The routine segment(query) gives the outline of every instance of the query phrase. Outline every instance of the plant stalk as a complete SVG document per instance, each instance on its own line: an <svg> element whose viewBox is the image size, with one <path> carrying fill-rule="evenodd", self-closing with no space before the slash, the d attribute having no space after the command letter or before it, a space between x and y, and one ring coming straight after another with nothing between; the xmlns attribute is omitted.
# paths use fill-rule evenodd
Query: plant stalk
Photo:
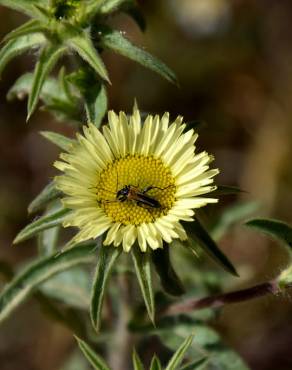
<svg viewBox="0 0 292 370"><path fill-rule="evenodd" d="M284 287L280 287L277 280L271 280L271 281L262 283L249 288L244 289L236 291L206 297L198 299L191 299L186 301L182 303L176 303L169 305L166 309L161 312L160 316L167 316L185 313L206 308L218 308L228 304L243 302L248 300L253 299L270 294L276 295L282 291ZM292 287L292 284L287 284L284 288L285 289Z"/></svg>

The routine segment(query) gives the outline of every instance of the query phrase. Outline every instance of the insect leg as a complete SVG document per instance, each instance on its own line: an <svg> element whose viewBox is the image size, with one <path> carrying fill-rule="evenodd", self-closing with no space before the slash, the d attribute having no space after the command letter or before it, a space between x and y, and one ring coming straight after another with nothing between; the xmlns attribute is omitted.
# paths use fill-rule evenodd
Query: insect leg
<svg viewBox="0 0 292 370"><path fill-rule="evenodd" d="M172 187L176 186L172 184L164 188L162 188L155 186L151 186L153 185L148 186L142 190L142 193L145 194L149 191L153 189L164 190L165 190L171 187Z"/></svg>

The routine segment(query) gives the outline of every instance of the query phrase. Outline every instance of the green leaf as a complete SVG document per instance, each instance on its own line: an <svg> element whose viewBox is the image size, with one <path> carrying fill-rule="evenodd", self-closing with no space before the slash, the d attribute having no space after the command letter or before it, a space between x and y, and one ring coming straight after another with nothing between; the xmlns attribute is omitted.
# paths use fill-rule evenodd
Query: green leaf
<svg viewBox="0 0 292 370"><path fill-rule="evenodd" d="M52 228L45 230L38 234L38 248L39 256L48 256L56 252L56 249L59 238L60 228L61 227L57 226ZM60 207L59 202L54 202L52 205L47 207L45 215L50 215L50 214L55 212L55 211L59 210Z"/></svg>
<svg viewBox="0 0 292 370"><path fill-rule="evenodd" d="M249 217L259 209L260 203L252 201L250 202L240 202L223 209L218 219L215 223L212 229L211 233L213 238L217 241L221 239L230 229L232 227L243 220Z"/></svg>
<svg viewBox="0 0 292 370"><path fill-rule="evenodd" d="M61 56L65 52L65 47L61 47L57 45L46 45L43 49L39 57L39 59L36 65L34 73L33 81L28 101L28 108L27 121L28 121L35 109L40 95L40 93L46 78Z"/></svg>
<svg viewBox="0 0 292 370"><path fill-rule="evenodd" d="M240 188L233 186L217 185L217 189L214 190L211 194L212 196L217 197L227 195L235 195L244 193L245 191L240 189ZM208 195L209 197L209 194Z"/></svg>
<svg viewBox="0 0 292 370"><path fill-rule="evenodd" d="M170 360L165 370L174 370L178 368L184 357L186 352L191 345L193 340L193 335L190 335L181 345L174 354Z"/></svg>
<svg viewBox="0 0 292 370"><path fill-rule="evenodd" d="M87 121L90 122L94 123L97 127L100 127L102 120L105 115L107 111L107 99L106 90L103 84L99 84L93 89L92 87L89 94L86 94L85 99L85 107L86 111Z"/></svg>
<svg viewBox="0 0 292 370"><path fill-rule="evenodd" d="M125 3L127 3L130 1L128 0L105 0L107 1L103 1L101 6L100 7L99 13L104 14L108 14L117 10Z"/></svg>
<svg viewBox="0 0 292 370"><path fill-rule="evenodd" d="M38 235L38 248L39 256L47 256L53 254L56 250L57 244L59 239L60 229L60 228L61 227L57 226L50 229L46 230L45 230Z"/></svg>
<svg viewBox="0 0 292 370"><path fill-rule="evenodd" d="M155 355L154 355L151 361L150 368L150 370L162 370L162 367L160 362L157 356Z"/></svg>
<svg viewBox="0 0 292 370"><path fill-rule="evenodd" d="M273 219L263 219L257 218L259 219L252 219L247 222L246 221L246 225L250 227L260 231L271 236L275 239L285 243L286 244L291 248L292 246L292 227L284 222Z"/></svg>
<svg viewBox="0 0 292 370"><path fill-rule="evenodd" d="M216 346L214 350L210 351L210 358L208 362L206 367L204 367L204 370L222 369L223 370L249 370L249 368L243 361L237 353L227 348L222 345L218 345L218 349L216 351Z"/></svg>
<svg viewBox="0 0 292 370"><path fill-rule="evenodd" d="M66 151L68 151L72 148L72 144L76 141L58 133L53 132L49 131L40 131L41 135L51 142L56 145L60 148Z"/></svg>
<svg viewBox="0 0 292 370"><path fill-rule="evenodd" d="M131 252L133 260L136 273L142 294L147 310L149 317L154 325L155 307L153 292L151 272L150 255L148 252L141 252L137 244L132 247Z"/></svg>
<svg viewBox="0 0 292 370"><path fill-rule="evenodd" d="M157 249L151 253L152 260L160 279L162 286L166 292L170 294L175 296L179 296L185 293L183 285L175 271L173 267L170 259L169 250L169 246L165 244L164 245L163 249Z"/></svg>
<svg viewBox="0 0 292 370"><path fill-rule="evenodd" d="M195 218L195 221L191 223L187 222L184 222L184 227L186 228L187 232L196 243L216 262L220 265L227 271L236 276L238 276L237 272L232 264L229 260L219 248L216 243L211 237L208 232L203 226L197 218ZM191 249L195 251L195 247L191 241L187 244Z"/></svg>
<svg viewBox="0 0 292 370"><path fill-rule="evenodd" d="M39 98L44 102L46 110L50 110L54 114L56 118L67 122L70 120L80 122L81 113L77 96L73 94L68 95L67 86L65 87L63 82L58 79L50 77L47 77L42 87ZM18 78L17 80L9 91L7 95L8 100L16 99L21 99L30 94L32 88L34 75L31 73L27 73Z"/></svg>
<svg viewBox="0 0 292 370"><path fill-rule="evenodd" d="M90 287L91 277L89 272L84 269L80 267L75 267L67 271L62 272L51 278L40 286L39 290L40 289L45 295L58 300L58 301L63 302L67 305L75 307L80 309L84 309L88 310L90 301Z"/></svg>
<svg viewBox="0 0 292 370"><path fill-rule="evenodd" d="M33 19L34 20L30 20L19 27L15 29L5 36L3 41L7 42L8 41L16 38L35 33L40 33L45 30L45 27L43 26L39 20Z"/></svg>
<svg viewBox="0 0 292 370"><path fill-rule="evenodd" d="M220 337L216 331L197 318L198 312L194 312L191 317L188 315L179 315L172 317L167 317L157 323L158 330L154 332L159 335L164 345L174 351L178 348L183 338L190 334L195 333L195 345L184 354L189 357L195 363L205 360L204 364L198 365L198 370L247 370L246 366L237 354L226 347L222 342ZM192 364L185 365L187 370L189 370L188 366ZM205 359L202 359L202 354L204 354Z"/></svg>
<svg viewBox="0 0 292 370"><path fill-rule="evenodd" d="M113 51L139 63L145 67L159 74L164 78L172 83L177 84L177 80L175 75L172 70L168 68L165 64L158 59L147 52L141 49L134 45L128 40L122 36L120 32L113 30L109 28L104 27L97 30L97 32L101 32L100 38L100 42L103 47L113 50Z"/></svg>
<svg viewBox="0 0 292 370"><path fill-rule="evenodd" d="M9 316L15 308L21 304L39 285L54 275L62 271L69 269L74 266L84 263L89 263L92 258L90 254L96 246L94 243L88 243L76 247L61 253L37 260L28 266L11 281L0 294L0 322Z"/></svg>
<svg viewBox="0 0 292 370"><path fill-rule="evenodd" d="M110 82L106 68L100 56L94 46L88 34L84 32L81 36L77 36L67 40L68 46L77 52L105 81Z"/></svg>
<svg viewBox="0 0 292 370"><path fill-rule="evenodd" d="M132 354L132 359L134 370L144 370L144 367L140 358L137 352L136 351L135 347Z"/></svg>
<svg viewBox="0 0 292 370"><path fill-rule="evenodd" d="M39 212L39 211L44 209L51 201L55 200L61 196L62 192L55 188L55 185L53 181L48 184L45 187L29 205L28 208L28 212L30 213L34 213Z"/></svg>
<svg viewBox="0 0 292 370"><path fill-rule="evenodd" d="M66 218L66 217L71 211L67 209L61 209L49 215L46 215L31 223L21 230L16 237L13 242L15 244L25 241L36 235L40 232L47 229L52 228L61 224Z"/></svg>
<svg viewBox="0 0 292 370"><path fill-rule="evenodd" d="M15 57L30 49L38 47L45 42L45 37L41 34L34 34L20 37L9 41L4 45L0 52L0 76L3 70L8 63Z"/></svg>
<svg viewBox="0 0 292 370"><path fill-rule="evenodd" d="M75 338L77 341L79 347L86 358L93 367L94 369L99 370L110 370L110 369L102 358L98 355L96 353L88 344L79 338L75 336Z"/></svg>
<svg viewBox="0 0 292 370"><path fill-rule="evenodd" d="M181 367L180 370L197 370L201 369L203 370L203 365L207 364L208 358L204 357L203 358L192 362L193 363L186 364L186 365Z"/></svg>
<svg viewBox="0 0 292 370"><path fill-rule="evenodd" d="M19 11L27 15L32 17L36 15L37 13L36 9L35 9L34 5L40 4L44 1L40 0L29 0L31 1L23 0L0 0L0 5Z"/></svg>
<svg viewBox="0 0 292 370"><path fill-rule="evenodd" d="M99 250L98 258L98 262L94 278L91 299L91 310L90 312L92 323L97 332L100 330L100 324L102 311L102 307L108 281L113 267L122 250L120 248L116 248L112 246L101 246Z"/></svg>

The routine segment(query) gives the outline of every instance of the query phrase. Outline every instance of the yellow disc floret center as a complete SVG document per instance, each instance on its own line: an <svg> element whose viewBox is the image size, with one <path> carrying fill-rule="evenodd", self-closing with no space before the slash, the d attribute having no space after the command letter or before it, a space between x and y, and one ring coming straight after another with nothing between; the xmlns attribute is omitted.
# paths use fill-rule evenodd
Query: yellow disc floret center
<svg viewBox="0 0 292 370"><path fill-rule="evenodd" d="M169 168L158 158L152 156L132 155L127 156L116 160L108 165L106 169L99 174L97 185L97 199L98 203L104 210L107 215L115 222L119 222L125 225L132 224L137 226L143 223L151 223L156 219L167 213L174 203L176 190L174 179Z"/></svg>

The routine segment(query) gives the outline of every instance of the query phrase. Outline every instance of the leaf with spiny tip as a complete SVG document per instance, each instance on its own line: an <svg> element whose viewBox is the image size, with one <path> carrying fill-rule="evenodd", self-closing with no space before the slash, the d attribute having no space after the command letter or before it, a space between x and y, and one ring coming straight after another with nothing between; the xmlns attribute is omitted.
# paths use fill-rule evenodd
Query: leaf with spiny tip
<svg viewBox="0 0 292 370"><path fill-rule="evenodd" d="M140 358L135 348L134 349L132 355L132 359L134 370L144 370L144 367Z"/></svg>
<svg viewBox="0 0 292 370"><path fill-rule="evenodd" d="M216 262L220 265L227 271L233 275L238 276L235 268L227 257L219 248L216 243L209 234L208 232L198 219L199 218L195 218L195 221L191 223L189 222L183 222L184 226L187 232L196 243ZM188 242L188 244L191 249L195 249L195 247L190 239Z"/></svg>
<svg viewBox="0 0 292 370"><path fill-rule="evenodd" d="M32 17L38 14L37 13L35 9L35 5L43 3L42 2L42 0L29 0L31 1L23 0L0 0L0 5L19 11L31 17Z"/></svg>
<svg viewBox="0 0 292 370"><path fill-rule="evenodd" d="M79 347L82 352L86 358L93 367L96 370L110 370L110 369L103 359L102 360L101 356L96 353L87 343L76 336L74 337L77 341Z"/></svg>
<svg viewBox="0 0 292 370"><path fill-rule="evenodd" d="M81 58L82 58L99 74L101 78L110 83L108 73L104 64L99 54L95 48L88 34L85 31L82 35L73 37L67 40L68 46L79 54Z"/></svg>
<svg viewBox="0 0 292 370"><path fill-rule="evenodd" d="M90 93L85 95L85 107L87 119L88 122L94 123L95 126L99 128L102 122L102 120L105 115L107 111L107 97L106 90L103 84L99 84L99 86L97 85L93 86Z"/></svg>
<svg viewBox="0 0 292 370"><path fill-rule="evenodd" d="M1 74L6 65L15 57L31 49L41 46L45 42L45 38L42 34L36 33L38 34L25 35L9 41L4 45L0 51L0 74Z"/></svg>
<svg viewBox="0 0 292 370"><path fill-rule="evenodd" d="M52 181L44 187L42 191L38 194L36 198L29 204L28 208L28 212L30 213L34 213L39 211L45 208L48 204L49 203L58 198L63 194L60 190L56 189L54 182Z"/></svg>
<svg viewBox="0 0 292 370"><path fill-rule="evenodd" d="M100 33L99 37L101 46L111 50L128 58L159 74L167 80L173 84L178 85L177 79L173 71L157 58L153 56L149 53L145 51L134 45L128 40L119 32L104 26L97 29L97 33Z"/></svg>
<svg viewBox="0 0 292 370"><path fill-rule="evenodd" d="M186 352L191 345L193 340L193 335L190 335L181 345L173 355L168 364L165 370L176 370L182 361Z"/></svg>
<svg viewBox="0 0 292 370"><path fill-rule="evenodd" d="M3 40L4 42L24 36L37 33L42 33L45 29L45 28L41 23L39 20L33 19L34 20L30 20L19 27L15 29L6 35Z"/></svg>
<svg viewBox="0 0 292 370"><path fill-rule="evenodd" d="M65 136L58 133L53 132L49 131L41 131L40 134L45 138L60 148L66 151L69 151L72 147L75 141L74 139L71 139Z"/></svg>
<svg viewBox="0 0 292 370"><path fill-rule="evenodd" d="M98 253L98 261L94 278L93 283L91 299L90 315L92 323L97 332L100 330L102 307L108 281L113 267L122 250L121 248L117 248L112 246L100 246Z"/></svg>
<svg viewBox="0 0 292 370"><path fill-rule="evenodd" d="M61 56L65 52L66 48L58 45L49 44L44 47L41 53L38 61L35 68L31 90L29 95L28 104L28 108L27 121L29 120L36 107L41 91L41 90L46 78Z"/></svg>
<svg viewBox="0 0 292 370"><path fill-rule="evenodd" d="M211 193L212 197L222 196L229 195L236 195L244 193L246 193L247 192L243 190L238 187L234 186L218 185L217 185L216 189ZM209 194L208 195L209 197Z"/></svg>
<svg viewBox="0 0 292 370"><path fill-rule="evenodd" d="M0 322L7 318L28 296L32 294L35 289L42 283L51 277L74 266L84 263L88 263L92 260L92 256L89 255L96 248L96 243L90 242L92 243L83 244L72 249L43 258L33 262L17 275L12 280L3 290L0 295Z"/></svg>
<svg viewBox="0 0 292 370"><path fill-rule="evenodd" d="M185 293L184 287L172 265L169 253L169 246L164 243L164 247L162 249L158 249L152 252L151 255L157 274L158 273L163 288L167 293L175 296L179 296Z"/></svg>
<svg viewBox="0 0 292 370"><path fill-rule="evenodd" d="M150 368L150 370L162 370L162 368L159 358L155 355L154 355L151 361Z"/></svg>
<svg viewBox="0 0 292 370"><path fill-rule="evenodd" d="M31 223L19 232L15 239L14 238L13 244L17 244L24 241L29 239L36 235L40 232L47 229L57 226L63 223L67 216L71 211L68 209L62 208L50 214L42 217Z"/></svg>
<svg viewBox="0 0 292 370"><path fill-rule="evenodd" d="M131 248L131 252L133 260L136 273L142 294L147 310L149 317L154 325L155 318L154 320L155 314L155 305L153 292L152 281L151 267L150 260L150 254L147 252L142 252L137 244L136 244Z"/></svg>

